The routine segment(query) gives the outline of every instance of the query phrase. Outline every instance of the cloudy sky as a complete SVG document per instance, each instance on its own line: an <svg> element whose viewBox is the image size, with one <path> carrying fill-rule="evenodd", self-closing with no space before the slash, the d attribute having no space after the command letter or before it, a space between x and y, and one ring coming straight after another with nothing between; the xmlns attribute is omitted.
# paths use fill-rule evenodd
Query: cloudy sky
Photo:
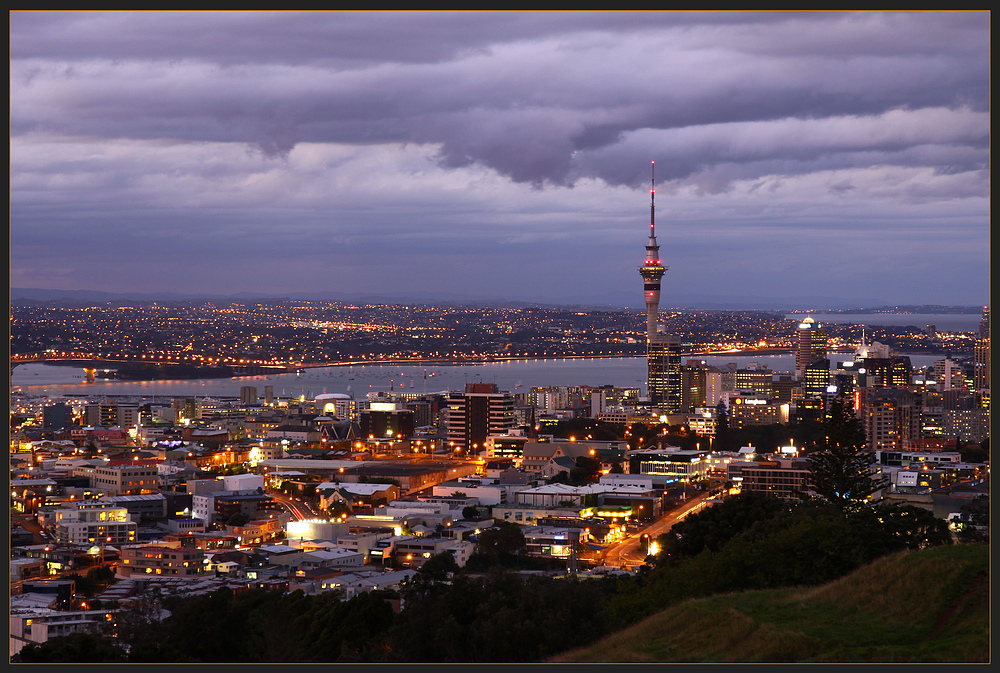
<svg viewBox="0 0 1000 673"><path fill-rule="evenodd" d="M656 222L665 274L662 306L741 298L831 297L856 305L891 303L985 304L989 298L989 12L923 13L158 13L13 12L10 18L11 286L34 288L225 294L363 293L416 298L507 300L642 306L639 266L648 229L650 162L656 161Z"/></svg>

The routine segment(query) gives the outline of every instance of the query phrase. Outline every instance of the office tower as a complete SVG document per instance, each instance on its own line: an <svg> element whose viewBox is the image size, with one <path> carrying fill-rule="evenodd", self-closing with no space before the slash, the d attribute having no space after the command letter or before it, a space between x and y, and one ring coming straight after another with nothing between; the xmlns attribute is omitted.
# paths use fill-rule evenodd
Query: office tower
<svg viewBox="0 0 1000 673"><path fill-rule="evenodd" d="M774 372L766 365L760 365L756 363L749 363L745 369L738 369L734 372L732 390L741 391L751 391L766 398L773 397L773 382Z"/></svg>
<svg viewBox="0 0 1000 673"><path fill-rule="evenodd" d="M704 360L689 360L682 368L682 388L681 409L683 413L690 413L693 409L706 407L706 375L709 368Z"/></svg>
<svg viewBox="0 0 1000 673"><path fill-rule="evenodd" d="M825 358L820 359L818 358L808 364L803 371L803 382L804 394L808 396L818 396L826 393L830 384L830 360Z"/></svg>
<svg viewBox="0 0 1000 673"><path fill-rule="evenodd" d="M569 408L569 392L567 386L533 386L531 389L531 394L534 398L533 403L539 409L549 411L560 410Z"/></svg>
<svg viewBox="0 0 1000 673"><path fill-rule="evenodd" d="M274 389L273 385L266 385L264 389L265 403L268 406L272 406L274 403Z"/></svg>
<svg viewBox="0 0 1000 673"><path fill-rule="evenodd" d="M974 347L974 387L976 392L988 391L990 387L990 346L989 323L989 306L983 308L983 311L977 338Z"/></svg>
<svg viewBox="0 0 1000 673"><path fill-rule="evenodd" d="M795 373L797 378L801 379L807 366L814 360L827 358L827 335L821 324L814 321L811 317L807 316L799 325L797 331L797 343Z"/></svg>
<svg viewBox="0 0 1000 673"><path fill-rule="evenodd" d="M360 424L362 437L377 439L388 438L398 439L411 438L414 433L414 411L405 407L404 403L373 401L369 403L369 408L361 412L360 416L361 420Z"/></svg>
<svg viewBox="0 0 1000 673"><path fill-rule="evenodd" d="M514 426L514 398L509 393L500 392L496 384L479 384L466 384L464 392L450 392L447 402L447 432L450 446L454 449L469 451L474 453L484 449L487 436L504 434Z"/></svg>
<svg viewBox="0 0 1000 673"><path fill-rule="evenodd" d="M667 413L679 413L681 408L682 388L680 340L671 336L659 335L648 345L647 354L648 389L650 401L656 408Z"/></svg>
<svg viewBox="0 0 1000 673"><path fill-rule="evenodd" d="M240 389L240 393L241 403L244 405L256 405L258 400L258 391L256 387L252 386L242 386Z"/></svg>
<svg viewBox="0 0 1000 673"><path fill-rule="evenodd" d="M650 402L656 407L668 413L680 412L682 387L680 353L680 340L668 335L658 334L658 308L660 296L660 282L666 269L660 261L659 250L655 235L655 175L652 171L655 165L651 162L651 216L649 237L646 247L646 258L639 270L644 282L644 299L647 311L647 386Z"/></svg>
<svg viewBox="0 0 1000 673"><path fill-rule="evenodd" d="M687 360L681 371L682 388L681 395L681 412L686 413L692 413L697 409L714 407L718 404L722 390L721 382L722 376L720 370L716 367L708 364L703 360Z"/></svg>

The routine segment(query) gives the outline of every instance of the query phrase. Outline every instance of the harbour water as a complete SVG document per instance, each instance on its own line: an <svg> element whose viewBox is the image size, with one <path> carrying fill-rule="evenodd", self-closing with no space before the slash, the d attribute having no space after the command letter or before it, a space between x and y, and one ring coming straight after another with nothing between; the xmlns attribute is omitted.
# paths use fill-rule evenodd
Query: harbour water
<svg viewBox="0 0 1000 673"><path fill-rule="evenodd" d="M284 398L304 396L307 400L323 393L344 393L360 399L372 392L430 393L464 389L466 383L496 383L500 390L526 393L532 386L567 385L637 387L645 394L646 374L644 357L626 358L532 359L462 365L431 365L427 364L338 366L306 369L300 373L215 379L139 381L100 380L87 383L81 367L30 363L17 366L11 376L11 389L33 397L125 396L149 399L187 396L239 397L241 386L255 386L262 397L265 386L273 386L275 395ZM755 362L776 372L790 372L794 367L794 354L786 353L775 355L739 355L685 356L682 361L699 359L716 366L735 363L741 368ZM926 365L944 356L919 354L910 356L914 368ZM831 360L848 359L849 354L831 354Z"/></svg>

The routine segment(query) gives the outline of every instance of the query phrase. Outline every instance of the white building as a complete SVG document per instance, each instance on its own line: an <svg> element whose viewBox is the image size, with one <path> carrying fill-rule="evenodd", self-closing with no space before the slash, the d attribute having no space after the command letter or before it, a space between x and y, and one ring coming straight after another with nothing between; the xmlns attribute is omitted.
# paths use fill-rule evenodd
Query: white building
<svg viewBox="0 0 1000 673"><path fill-rule="evenodd" d="M345 535L349 532L349 527L345 524L323 519L305 519L307 520L289 521L286 525L286 538L289 542L301 540L336 540L338 536Z"/></svg>
<svg viewBox="0 0 1000 673"><path fill-rule="evenodd" d="M364 554L345 548L334 547L323 549L317 549L309 552L304 556L297 560L296 569L303 569L309 567L335 568L360 567L364 565L365 559Z"/></svg>
<svg viewBox="0 0 1000 673"><path fill-rule="evenodd" d="M246 474L239 474L235 475L224 476L222 480L224 485L222 490L229 491L251 491L264 488L264 483L265 479L262 475Z"/></svg>
<svg viewBox="0 0 1000 673"><path fill-rule="evenodd" d="M433 487L432 494L436 497L447 497L455 493L463 493L468 497L477 499L479 504L483 506L491 506L512 500L515 493L526 488L526 485L500 485L496 479L485 478L465 478L455 481L444 482Z"/></svg>
<svg viewBox="0 0 1000 673"><path fill-rule="evenodd" d="M136 525L132 520L126 508L106 503L90 502L92 503L80 503L77 507L55 510L56 541L60 543L124 544L136 541Z"/></svg>
<svg viewBox="0 0 1000 673"><path fill-rule="evenodd" d="M28 606L25 601L18 601L14 599L37 597L41 594L26 594L11 597L10 622L9 655L13 656L27 645L44 643L53 638L83 632L97 633L103 624L110 620L114 611L61 611L50 608Z"/></svg>
<svg viewBox="0 0 1000 673"><path fill-rule="evenodd" d="M608 474L600 476L599 483L603 485L625 487L623 486L641 488L648 491L654 489L654 483L655 479L650 475L634 474Z"/></svg>
<svg viewBox="0 0 1000 673"><path fill-rule="evenodd" d="M337 393L325 393L314 397L314 411L324 415L334 417L342 421L351 421L353 422L357 420L357 402L347 394Z"/></svg>

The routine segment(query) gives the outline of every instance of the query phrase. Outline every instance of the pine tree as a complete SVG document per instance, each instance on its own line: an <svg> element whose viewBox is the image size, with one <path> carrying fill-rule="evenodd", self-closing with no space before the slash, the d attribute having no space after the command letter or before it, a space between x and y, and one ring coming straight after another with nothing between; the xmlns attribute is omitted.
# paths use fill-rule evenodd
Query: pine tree
<svg viewBox="0 0 1000 673"><path fill-rule="evenodd" d="M716 426L716 436L717 450L725 451L730 450L729 444L730 440L729 426L728 419L728 415L725 404L720 400L716 408L717 419Z"/></svg>
<svg viewBox="0 0 1000 673"><path fill-rule="evenodd" d="M885 478L878 475L874 453L866 449L865 434L860 422L853 414L847 398L842 395L832 401L824 422L824 438L817 450L807 455L810 466L809 482L811 489L839 508L844 510L853 502L859 502L885 486Z"/></svg>

